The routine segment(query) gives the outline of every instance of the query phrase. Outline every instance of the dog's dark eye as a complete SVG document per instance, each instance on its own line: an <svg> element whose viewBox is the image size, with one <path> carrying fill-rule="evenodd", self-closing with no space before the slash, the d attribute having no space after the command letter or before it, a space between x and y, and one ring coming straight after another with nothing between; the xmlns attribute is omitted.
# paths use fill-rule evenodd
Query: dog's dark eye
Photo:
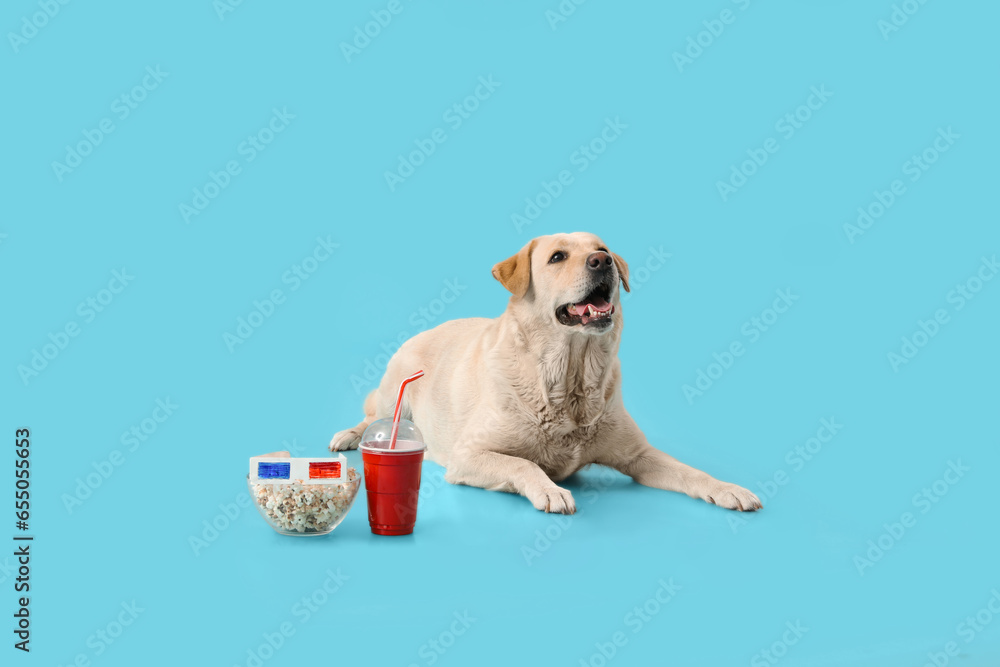
<svg viewBox="0 0 1000 667"><path fill-rule="evenodd" d="M561 251L556 251L550 258L549 263L555 263L563 261L567 258L566 254Z"/></svg>
<svg viewBox="0 0 1000 667"><path fill-rule="evenodd" d="M607 248L603 247L601 247L597 249L599 250L597 251L602 251L607 253L609 252Z"/></svg>

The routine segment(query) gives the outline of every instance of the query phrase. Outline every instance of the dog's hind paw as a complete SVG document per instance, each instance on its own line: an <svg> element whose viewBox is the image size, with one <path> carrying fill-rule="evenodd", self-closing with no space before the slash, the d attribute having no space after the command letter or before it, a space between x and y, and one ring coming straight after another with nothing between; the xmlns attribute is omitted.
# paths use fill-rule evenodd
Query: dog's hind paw
<svg viewBox="0 0 1000 667"><path fill-rule="evenodd" d="M329 451L339 451L356 449L360 443L362 434L358 432L356 428L339 431L332 439L329 445Z"/></svg>
<svg viewBox="0 0 1000 667"><path fill-rule="evenodd" d="M575 502L570 491L557 486L553 486L540 489L531 493L526 496L532 503L535 508L549 513L572 514L576 513L576 507Z"/></svg>
<svg viewBox="0 0 1000 667"><path fill-rule="evenodd" d="M705 496L706 501L724 508L742 511L754 511L762 509L762 503L756 495L748 490L737 485L729 483L722 483Z"/></svg>

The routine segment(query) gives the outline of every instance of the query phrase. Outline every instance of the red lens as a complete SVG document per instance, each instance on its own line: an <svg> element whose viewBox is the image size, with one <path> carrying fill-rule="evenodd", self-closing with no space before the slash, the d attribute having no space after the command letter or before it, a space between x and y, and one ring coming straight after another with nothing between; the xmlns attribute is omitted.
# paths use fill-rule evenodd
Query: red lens
<svg viewBox="0 0 1000 667"><path fill-rule="evenodd" d="M338 460L331 462L309 462L309 476L311 479L320 478L336 478L341 476L341 464Z"/></svg>

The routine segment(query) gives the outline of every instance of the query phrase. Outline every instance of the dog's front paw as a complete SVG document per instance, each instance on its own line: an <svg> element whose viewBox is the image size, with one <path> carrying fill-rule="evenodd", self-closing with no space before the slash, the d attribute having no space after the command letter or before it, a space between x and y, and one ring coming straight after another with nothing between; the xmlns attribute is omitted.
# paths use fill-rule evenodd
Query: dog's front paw
<svg viewBox="0 0 1000 667"><path fill-rule="evenodd" d="M338 451L356 449L360 443L362 434L357 431L357 429L353 428L338 432L332 439L329 445L329 451Z"/></svg>
<svg viewBox="0 0 1000 667"><path fill-rule="evenodd" d="M576 513L576 507L575 502L570 491L554 485L535 490L526 495L536 509L549 513L572 514Z"/></svg>
<svg viewBox="0 0 1000 667"><path fill-rule="evenodd" d="M762 503L756 495L748 490L737 485L729 483L721 483L704 496L706 501L724 508L742 511L755 511L762 508Z"/></svg>

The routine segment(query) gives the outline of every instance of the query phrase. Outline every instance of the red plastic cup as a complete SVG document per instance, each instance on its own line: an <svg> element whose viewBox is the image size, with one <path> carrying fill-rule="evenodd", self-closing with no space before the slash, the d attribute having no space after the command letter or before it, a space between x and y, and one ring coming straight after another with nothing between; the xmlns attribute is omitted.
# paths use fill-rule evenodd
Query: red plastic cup
<svg viewBox="0 0 1000 667"><path fill-rule="evenodd" d="M369 519L372 533L379 535L407 535L413 532L415 524L423 458L426 447L425 443L409 440L397 440L395 449L388 449L388 443L384 441L379 443L363 443L360 447L362 453Z"/></svg>

